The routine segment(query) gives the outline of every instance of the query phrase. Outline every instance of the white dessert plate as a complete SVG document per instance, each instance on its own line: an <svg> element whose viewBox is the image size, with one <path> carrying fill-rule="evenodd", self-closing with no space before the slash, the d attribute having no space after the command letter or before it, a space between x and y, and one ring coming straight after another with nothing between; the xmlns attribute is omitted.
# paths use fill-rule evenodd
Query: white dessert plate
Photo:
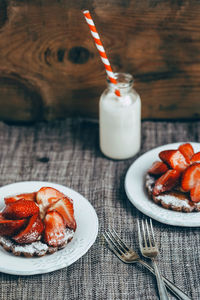
<svg viewBox="0 0 200 300"><path fill-rule="evenodd" d="M48 254L42 257L34 257L30 258L13 256L15 255L6 251L0 246L0 271L5 273L17 275L29 275L46 273L66 267L72 264L85 254L95 241L98 233L98 219L94 209L87 199L77 192L67 187L58 184L39 181L29 181L25 182L20 182L7 185L0 188L0 209L4 208L4 197L17 194L37 191L43 186L47 186L52 187L62 192L74 200L74 211L77 224L77 229L72 240L64 249L60 250L53 254Z"/></svg>
<svg viewBox="0 0 200 300"><path fill-rule="evenodd" d="M158 147L147 152L138 158L129 168L126 175L125 180L125 189L127 196L132 203L135 207L146 215L162 223L178 226L189 227L196 227L200 226L200 212L192 212L190 213L178 212L166 209L153 202L148 195L145 186L145 182L144 182L147 171L151 166L154 161L159 159L158 155L160 151L172 149L177 149L181 143L174 143ZM200 143L191 143L195 152L200 151Z"/></svg>

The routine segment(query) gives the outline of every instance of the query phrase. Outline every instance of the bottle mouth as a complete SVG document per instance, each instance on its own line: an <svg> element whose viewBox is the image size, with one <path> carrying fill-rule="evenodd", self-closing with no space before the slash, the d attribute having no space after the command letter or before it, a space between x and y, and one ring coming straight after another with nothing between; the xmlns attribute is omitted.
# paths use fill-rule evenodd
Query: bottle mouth
<svg viewBox="0 0 200 300"><path fill-rule="evenodd" d="M117 86L121 89L125 88L126 90L127 88L132 86L134 82L133 76L131 74L127 73L122 73L118 72L120 73L114 73L114 76L117 82ZM107 82L109 85L113 85L113 82L112 84L107 76Z"/></svg>

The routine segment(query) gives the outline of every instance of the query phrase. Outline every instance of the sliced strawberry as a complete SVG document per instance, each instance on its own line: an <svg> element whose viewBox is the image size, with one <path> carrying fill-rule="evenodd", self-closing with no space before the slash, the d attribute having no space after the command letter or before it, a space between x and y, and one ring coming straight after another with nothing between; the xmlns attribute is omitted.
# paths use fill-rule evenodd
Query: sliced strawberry
<svg viewBox="0 0 200 300"><path fill-rule="evenodd" d="M161 193L172 190L172 188L173 188L179 183L180 173L178 170L168 170L167 172L160 177L159 177L155 183L155 185L153 189L153 195L158 195Z"/></svg>
<svg viewBox="0 0 200 300"><path fill-rule="evenodd" d="M192 188L190 192L190 197L193 202L199 202L200 200L200 183L196 185L194 185L196 186Z"/></svg>
<svg viewBox="0 0 200 300"><path fill-rule="evenodd" d="M60 213L62 216L64 220L65 226L70 228L71 229L76 230L76 222L74 217L73 200L67 197L64 197L49 207L48 211L50 211L54 210Z"/></svg>
<svg viewBox="0 0 200 300"><path fill-rule="evenodd" d="M26 228L24 230L20 231L18 235L14 236L13 239L14 240L18 243L23 244L31 243L36 241L43 231L44 229L44 227L43 223L38 214L34 214L30 219L28 224Z"/></svg>
<svg viewBox="0 0 200 300"><path fill-rule="evenodd" d="M44 220L45 227L44 234L44 239L47 244L54 247L60 246L64 245L66 241L65 234L65 226L64 221L62 217L58 212L54 211L51 211L47 213Z"/></svg>
<svg viewBox="0 0 200 300"><path fill-rule="evenodd" d="M186 160L182 153L178 150L166 150L159 153L159 155L160 159L165 163L166 163L173 169L175 169L181 171L185 170L186 168L189 164Z"/></svg>
<svg viewBox="0 0 200 300"><path fill-rule="evenodd" d="M29 193L21 194L9 197L4 198L5 203L6 205L8 204L22 199L34 201L36 200L36 192L32 192L34 193Z"/></svg>
<svg viewBox="0 0 200 300"><path fill-rule="evenodd" d="M189 191L198 184L200 183L200 163L195 163L191 165L183 172L181 184L182 189L187 192L188 191Z"/></svg>
<svg viewBox="0 0 200 300"><path fill-rule="evenodd" d="M190 161L192 157L194 154L194 150L191 144L190 143L186 143L181 145L180 145L178 149L183 155L185 158L188 164L190 164Z"/></svg>
<svg viewBox="0 0 200 300"><path fill-rule="evenodd" d="M27 219L15 220L8 220L3 218L3 216L1 216L0 221L0 235L3 236L12 236L14 235L27 224Z"/></svg>
<svg viewBox="0 0 200 300"><path fill-rule="evenodd" d="M191 160L192 163L196 162L200 162L200 152L195 153L192 157Z"/></svg>
<svg viewBox="0 0 200 300"><path fill-rule="evenodd" d="M39 208L37 204L33 201L22 199L6 205L5 209L2 212L3 217L7 218L8 219L21 219L26 218L33 215L34 214L39 213Z"/></svg>
<svg viewBox="0 0 200 300"><path fill-rule="evenodd" d="M57 190L51 187L43 187L37 192L36 196L36 200L39 206L40 210L41 217L43 218L48 207L59 200L59 199L64 197L65 195Z"/></svg>
<svg viewBox="0 0 200 300"><path fill-rule="evenodd" d="M165 173L168 169L167 165L164 163L160 161L155 161L152 165L150 169L148 171L149 174L154 175L161 175Z"/></svg>

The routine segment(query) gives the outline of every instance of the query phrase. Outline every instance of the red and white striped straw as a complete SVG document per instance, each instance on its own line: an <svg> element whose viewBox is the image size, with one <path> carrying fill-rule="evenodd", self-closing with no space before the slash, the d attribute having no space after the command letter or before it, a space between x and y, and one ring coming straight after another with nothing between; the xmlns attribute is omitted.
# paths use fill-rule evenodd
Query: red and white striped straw
<svg viewBox="0 0 200 300"><path fill-rule="evenodd" d="M92 36L95 42L95 44L98 50L102 61L105 67L106 71L106 72L111 83L117 85L117 82L115 78L110 64L108 59L101 41L99 35L97 31L94 23L90 14L89 10L84 10L83 13L85 17L87 23L90 29L91 33ZM118 96L121 96L119 89L116 88L115 90L115 94Z"/></svg>

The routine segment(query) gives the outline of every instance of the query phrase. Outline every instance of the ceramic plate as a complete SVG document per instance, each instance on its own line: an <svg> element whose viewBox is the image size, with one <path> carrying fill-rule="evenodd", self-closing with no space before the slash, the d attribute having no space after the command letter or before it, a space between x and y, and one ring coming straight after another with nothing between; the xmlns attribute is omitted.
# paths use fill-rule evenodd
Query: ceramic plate
<svg viewBox="0 0 200 300"><path fill-rule="evenodd" d="M134 206L146 215L160 222L167 224L179 226L190 227L195 227L200 226L200 212L193 212L189 213L177 212L170 210L165 209L152 201L149 197L144 186L144 182L147 171L151 166L154 161L159 159L158 155L160 151L172 149L177 149L181 143L175 143L162 146L149 151L144 154L135 161L129 168L125 178L125 188L127 196ZM200 143L191 143L193 147L195 152L200 151Z"/></svg>
<svg viewBox="0 0 200 300"><path fill-rule="evenodd" d="M49 186L57 189L72 198L74 202L74 211L77 224L77 229L72 240L64 249L60 250L53 254L48 254L42 257L27 258L14 256L12 253L9 253L0 246L0 271L5 273L17 275L29 275L45 273L57 270L69 266L87 252L94 242L98 233L98 219L95 211L91 204L81 195L77 192L67 187L57 184L47 182L35 181L28 182L20 182L4 186L0 188L0 209L4 208L4 197L17 194L31 192L39 190L43 186Z"/></svg>

